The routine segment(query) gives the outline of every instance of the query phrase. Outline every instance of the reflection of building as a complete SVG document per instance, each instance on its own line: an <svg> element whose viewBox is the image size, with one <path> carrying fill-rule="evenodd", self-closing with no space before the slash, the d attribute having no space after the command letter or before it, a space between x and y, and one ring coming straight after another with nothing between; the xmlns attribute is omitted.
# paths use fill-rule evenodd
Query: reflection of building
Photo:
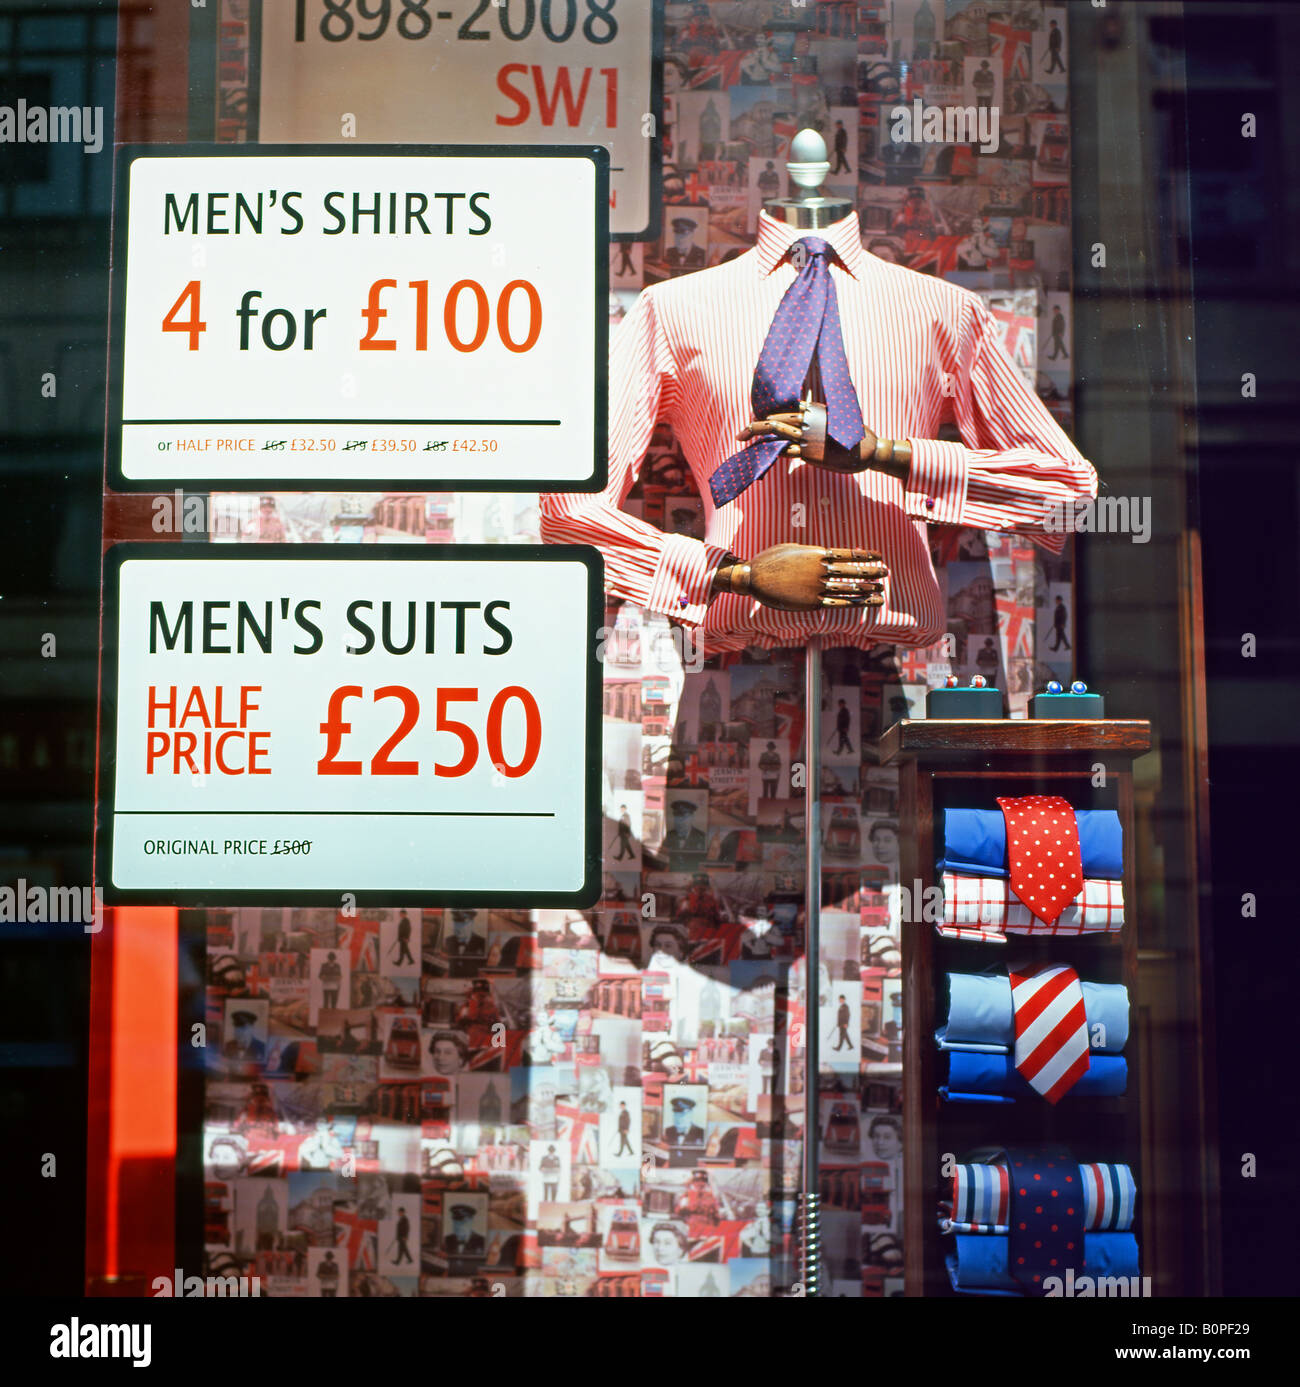
<svg viewBox="0 0 1300 1387"><path fill-rule="evenodd" d="M598 1297L641 1297L641 1278L639 1274L629 1274L627 1275L602 1275L597 1278L592 1293Z"/></svg>
<svg viewBox="0 0 1300 1387"><path fill-rule="evenodd" d="M748 985L732 999L733 1017L749 1019L753 1028L770 1028L775 1016L776 980L768 977L760 977L752 985Z"/></svg>
<svg viewBox="0 0 1300 1387"><path fill-rule="evenodd" d="M478 1109L478 1119L481 1125L494 1126L501 1124L503 1107L501 1098L495 1083L490 1081L479 1102Z"/></svg>
<svg viewBox="0 0 1300 1387"><path fill-rule="evenodd" d="M435 493L428 496L427 501L425 527L425 542L442 543L451 543L454 539L454 524L455 498L453 493Z"/></svg>
<svg viewBox="0 0 1300 1387"><path fill-rule="evenodd" d="M968 55L977 56L987 52L988 42L988 5L979 0L974 0L962 10L947 17L945 25L945 40L962 44Z"/></svg>
<svg viewBox="0 0 1300 1387"><path fill-rule="evenodd" d="M712 96L701 114L699 126L699 148L698 157L702 160L712 160L717 158L717 150L722 134L722 120Z"/></svg>
<svg viewBox="0 0 1300 1387"><path fill-rule="evenodd" d="M703 734L704 728L721 720L721 698L714 679L711 674L700 696L699 708L701 727L701 740L706 740Z"/></svg>
<svg viewBox="0 0 1300 1387"><path fill-rule="evenodd" d="M709 978L700 990L697 1011L700 1023L711 1023L720 1019L722 1009L721 994L715 979Z"/></svg>
<svg viewBox="0 0 1300 1387"><path fill-rule="evenodd" d="M590 993L592 1011L609 1013L626 1018L635 1018L641 1016L641 980L639 976L600 979Z"/></svg>
<svg viewBox="0 0 1300 1387"><path fill-rule="evenodd" d="M773 119L776 112L775 104L771 100L757 101L747 112L731 117L731 139L744 140L756 154L771 154L773 139Z"/></svg>
<svg viewBox="0 0 1300 1387"><path fill-rule="evenodd" d="M1070 216L1070 189L1067 183L1059 186L1034 187L1032 197L1032 214L1035 219L1062 225L1068 224Z"/></svg>
<svg viewBox="0 0 1300 1387"><path fill-rule="evenodd" d="M416 1123L419 1119L420 1095L420 1082L386 1083L379 1085L377 1101L378 1116L383 1119L404 1123Z"/></svg>
<svg viewBox="0 0 1300 1387"><path fill-rule="evenodd" d="M913 20L913 61L919 61L927 59L931 56L936 35L936 21L930 0L923 0Z"/></svg>
<svg viewBox="0 0 1300 1387"><path fill-rule="evenodd" d="M394 494L385 495L375 508L372 519L374 524L382 530L393 530L423 538L426 530L426 499L424 494Z"/></svg>
<svg viewBox="0 0 1300 1387"><path fill-rule="evenodd" d="M994 591L991 576L982 575L975 578L949 597L949 616L962 619L971 633L988 634L993 633Z"/></svg>
<svg viewBox="0 0 1300 1387"><path fill-rule="evenodd" d="M861 1204L861 1193L860 1174L857 1166L838 1168L821 1168L820 1181L823 1205L846 1210L857 1210Z"/></svg>
<svg viewBox="0 0 1300 1387"><path fill-rule="evenodd" d="M776 734L774 704L776 695L786 692L783 686L769 676L764 676L749 689L739 694L733 694L732 705L732 718L747 723L755 735L772 737Z"/></svg>
<svg viewBox="0 0 1300 1387"><path fill-rule="evenodd" d="M816 31L820 36L836 38L855 38L857 34L857 5L846 0L824 0L815 7L814 22Z"/></svg>
<svg viewBox="0 0 1300 1387"><path fill-rule="evenodd" d="M603 711L605 716L626 721L638 721L641 716L641 686L639 680L618 680L603 683Z"/></svg>

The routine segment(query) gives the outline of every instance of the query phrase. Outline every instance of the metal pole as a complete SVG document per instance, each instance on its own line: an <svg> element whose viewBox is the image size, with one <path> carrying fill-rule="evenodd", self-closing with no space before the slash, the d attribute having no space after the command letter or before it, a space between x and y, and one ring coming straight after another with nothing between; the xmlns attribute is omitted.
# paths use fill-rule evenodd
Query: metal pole
<svg viewBox="0 0 1300 1387"><path fill-rule="evenodd" d="M820 1024L819 935L821 896L821 830L820 826L822 649L820 637L810 637L805 654L805 807L806 869L805 879L804 1102L802 1244L802 1282L805 1296L820 1295L820 1190L818 1153L819 1131L819 1058Z"/></svg>

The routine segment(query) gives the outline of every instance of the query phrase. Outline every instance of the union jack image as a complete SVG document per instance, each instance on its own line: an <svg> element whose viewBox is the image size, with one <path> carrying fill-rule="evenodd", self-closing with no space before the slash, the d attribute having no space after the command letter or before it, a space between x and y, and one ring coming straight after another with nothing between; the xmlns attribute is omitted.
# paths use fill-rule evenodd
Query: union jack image
<svg viewBox="0 0 1300 1387"><path fill-rule="evenodd" d="M920 247L908 260L908 267L916 271L941 276L947 275L957 270L958 248L967 237L957 235L934 236Z"/></svg>
<svg viewBox="0 0 1300 1387"><path fill-rule="evenodd" d="M352 1269L375 1270L377 1262L377 1220L364 1219L354 1212L336 1208L334 1212L335 1238L336 1246L346 1246L347 1265Z"/></svg>
<svg viewBox="0 0 1300 1387"><path fill-rule="evenodd" d="M340 917L338 921L341 928L340 946L349 949L350 965L352 971L373 972L378 970L378 956L379 922L374 920L353 920Z"/></svg>
<svg viewBox="0 0 1300 1387"><path fill-rule="evenodd" d="M689 1252L689 1261L727 1261L740 1255L740 1236L747 1224L745 1220L731 1220L720 1222L714 1225L712 1233L696 1241Z"/></svg>
<svg viewBox="0 0 1300 1387"><path fill-rule="evenodd" d="M568 1141L574 1162L586 1164L597 1164L599 1159L597 1138L598 1134L599 1114L582 1110L575 1105L557 1102L555 1108L559 1138Z"/></svg>
<svg viewBox="0 0 1300 1387"><path fill-rule="evenodd" d="M803 741L803 709L797 701L776 697L773 705L777 729L777 740L784 740L788 747L791 760L797 759Z"/></svg>
<svg viewBox="0 0 1300 1387"><path fill-rule="evenodd" d="M990 314L996 325L1003 344L1019 370L1032 385L1036 369L1036 325L1032 317L1011 310L990 305Z"/></svg>
<svg viewBox="0 0 1300 1387"><path fill-rule="evenodd" d="M708 937L694 945L689 959L693 963L728 963L740 958L745 931L744 923L729 923L723 922Z"/></svg>
<svg viewBox="0 0 1300 1387"><path fill-rule="evenodd" d="M1004 81L1008 79L1030 80L1032 74L1032 31L1014 27L1008 22L991 19L987 22L993 59L1001 58Z"/></svg>

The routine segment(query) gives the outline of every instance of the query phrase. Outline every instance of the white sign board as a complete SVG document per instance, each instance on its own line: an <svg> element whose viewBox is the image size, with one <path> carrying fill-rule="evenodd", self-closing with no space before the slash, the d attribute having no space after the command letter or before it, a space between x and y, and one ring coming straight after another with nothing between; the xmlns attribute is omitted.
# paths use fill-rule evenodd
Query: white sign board
<svg viewBox="0 0 1300 1387"><path fill-rule="evenodd" d="M600 676L595 643L603 602L601 562L590 549L379 546L309 555L297 546L264 546L254 556L188 545L118 545L107 557L97 875L107 901L204 905L396 903L535 906L591 904L599 892Z"/></svg>
<svg viewBox="0 0 1300 1387"><path fill-rule="evenodd" d="M119 153L113 272L113 336L110 364L109 480L118 489L259 487L268 490L594 490L602 486L606 469L604 384L608 320L604 150L483 150L420 154L376 150L315 153L246 147L238 153L123 148Z"/></svg>
<svg viewBox="0 0 1300 1387"><path fill-rule="evenodd" d="M360 0L270 0L260 6L256 137L259 141L472 144L600 144L610 152L611 176L608 200L611 229L616 236L651 240L659 234L661 96L657 61L662 5L657 0Z"/></svg>

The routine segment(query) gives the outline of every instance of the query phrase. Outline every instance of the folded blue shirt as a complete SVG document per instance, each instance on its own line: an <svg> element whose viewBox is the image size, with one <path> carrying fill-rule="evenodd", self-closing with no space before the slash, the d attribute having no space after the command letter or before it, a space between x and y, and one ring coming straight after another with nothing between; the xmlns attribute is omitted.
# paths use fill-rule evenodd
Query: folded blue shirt
<svg viewBox="0 0 1300 1387"><path fill-rule="evenodd" d="M945 1258L953 1289L959 1293L980 1294L1023 1294L1009 1270L1009 1238L1003 1235L973 1234L956 1234L954 1251ZM1135 1277L1139 1275L1138 1241L1131 1232L1085 1233L1084 1244L1085 1267L1074 1276L1076 1284L1081 1277Z"/></svg>
<svg viewBox="0 0 1300 1387"><path fill-rule="evenodd" d="M968 1048L1004 1052L1014 1046L1014 1023L1010 980L1006 974L948 973L948 1005L946 1022L935 1034L941 1049ZM1082 988L1092 1055L1123 1052L1128 1037L1129 1013L1127 990L1122 984L1102 984L1083 981Z"/></svg>
<svg viewBox="0 0 1300 1387"><path fill-rule="evenodd" d="M943 813L943 854L938 865L940 871L1004 877L1008 875L1005 818L1002 810L946 809ZM1075 815L1079 833L1083 874L1085 878L1123 879L1122 835L1118 813L1112 810L1078 810Z"/></svg>
<svg viewBox="0 0 1300 1387"><path fill-rule="evenodd" d="M942 1060L946 1060L948 1082L938 1090L945 1100L958 1102L1014 1102L1018 1100L1040 1101L1041 1097L1017 1071L1011 1054L949 1048L943 1052ZM1091 1053L1089 1068L1071 1088L1063 1101L1073 1098L1121 1096L1126 1092L1127 1064L1123 1057Z"/></svg>

